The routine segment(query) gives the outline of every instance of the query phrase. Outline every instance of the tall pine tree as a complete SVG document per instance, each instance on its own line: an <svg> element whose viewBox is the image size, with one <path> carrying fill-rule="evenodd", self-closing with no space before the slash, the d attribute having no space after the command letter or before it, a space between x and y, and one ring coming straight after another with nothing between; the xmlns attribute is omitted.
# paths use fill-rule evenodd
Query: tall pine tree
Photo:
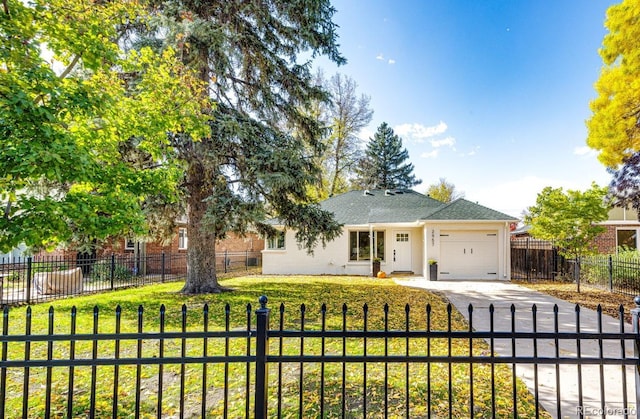
<svg viewBox="0 0 640 419"><path fill-rule="evenodd" d="M392 128L383 122L378 128L373 138L369 142L365 151L365 155L359 162L356 172L357 177L354 181L355 187L370 189L408 189L423 182L413 174L414 167L412 163L404 163L409 157L408 151L402 147L402 139L395 134Z"/></svg>
<svg viewBox="0 0 640 419"><path fill-rule="evenodd" d="M321 131L317 121L300 111L316 100L328 100L327 92L314 84L310 71L310 59L321 54L340 65L346 61L338 52L336 25L331 21L335 10L328 0L266 0L258 2L215 0L168 0L153 2L153 9L158 15L158 26L152 34L166 45L177 49L185 64L196 71L209 87L209 93L216 104L212 114L211 135L194 141L189 137L176 132L172 137L171 146L185 168L183 191L187 201L189 225L188 274L183 291L187 293L219 292L216 271L216 242L232 231L242 233L253 227L267 236L275 231L263 220L276 216L286 227L296 229L296 238L301 246L311 250L317 243L332 239L341 232L331 213L324 211L308 197L308 186L319 178L319 169L313 157L321 151ZM305 62L298 62L299 54L305 54Z"/></svg>

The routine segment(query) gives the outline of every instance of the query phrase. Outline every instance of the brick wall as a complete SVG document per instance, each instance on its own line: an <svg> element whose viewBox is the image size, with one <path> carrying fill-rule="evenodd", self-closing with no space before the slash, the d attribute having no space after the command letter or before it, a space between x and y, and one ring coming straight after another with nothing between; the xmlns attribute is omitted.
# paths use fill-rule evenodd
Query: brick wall
<svg viewBox="0 0 640 419"><path fill-rule="evenodd" d="M219 252L233 252L256 251L264 250L265 244L264 239L260 238L256 233L247 234L244 238L234 233L230 233L225 240L219 240L216 244L216 250ZM179 244L178 229L176 229L175 235L169 243L151 242L146 243L146 254L153 254L168 253L175 254L186 253L187 249L179 249ZM98 255L123 254L133 253L133 250L129 250L125 249L125 240L121 239L116 242L112 242L105 245L98 251ZM189 236L187 231L187 237Z"/></svg>
<svg viewBox="0 0 640 419"><path fill-rule="evenodd" d="M618 229L633 229L640 228L640 223L636 224L610 225L604 225L606 231L597 236L594 242L596 249L600 254L615 254L616 252L617 239L616 238Z"/></svg>

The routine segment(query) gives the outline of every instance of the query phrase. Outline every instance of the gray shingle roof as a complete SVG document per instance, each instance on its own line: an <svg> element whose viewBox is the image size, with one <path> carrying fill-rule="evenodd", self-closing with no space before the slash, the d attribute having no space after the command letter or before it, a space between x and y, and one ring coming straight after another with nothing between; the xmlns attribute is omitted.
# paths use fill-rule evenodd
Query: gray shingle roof
<svg viewBox="0 0 640 419"><path fill-rule="evenodd" d="M463 199L459 199L447 204L411 190L394 191L372 190L370 191L352 191L327 199L320 204L323 209L333 212L337 222L346 225L360 225L372 223L393 223L414 222L422 220L480 220L503 221L514 221L518 219Z"/></svg>
<svg viewBox="0 0 640 419"><path fill-rule="evenodd" d="M508 221L517 221L517 218L505 214L470 201L463 199L458 199L445 205L437 211L424 218L430 220L475 220Z"/></svg>

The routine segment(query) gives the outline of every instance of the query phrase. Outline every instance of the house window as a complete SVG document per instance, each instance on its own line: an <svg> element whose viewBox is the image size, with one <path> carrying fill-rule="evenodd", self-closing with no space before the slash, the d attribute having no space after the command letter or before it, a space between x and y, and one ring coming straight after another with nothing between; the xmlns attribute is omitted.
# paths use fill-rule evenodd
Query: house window
<svg viewBox="0 0 640 419"><path fill-rule="evenodd" d="M638 231L637 229L618 229L616 233L617 233L617 240L616 244L618 249L631 250L636 250L638 247L637 243Z"/></svg>
<svg viewBox="0 0 640 419"><path fill-rule="evenodd" d="M135 250L135 240L132 238L126 238L125 243L125 250Z"/></svg>
<svg viewBox="0 0 640 419"><path fill-rule="evenodd" d="M285 249L285 232L283 231L278 231L275 235L271 236L267 239L267 248L276 250L279 249Z"/></svg>
<svg viewBox="0 0 640 419"><path fill-rule="evenodd" d="M181 250L186 250L188 246L188 243L187 228L179 228L178 231L178 249Z"/></svg>
<svg viewBox="0 0 640 419"><path fill-rule="evenodd" d="M366 261L370 260L371 254L370 231L349 231L349 261ZM374 257L384 260L385 248L385 238L384 231L373 231L374 236L373 245L375 250Z"/></svg>
<svg viewBox="0 0 640 419"><path fill-rule="evenodd" d="M409 233L397 233L396 236L396 241L399 242L408 242L409 240Z"/></svg>

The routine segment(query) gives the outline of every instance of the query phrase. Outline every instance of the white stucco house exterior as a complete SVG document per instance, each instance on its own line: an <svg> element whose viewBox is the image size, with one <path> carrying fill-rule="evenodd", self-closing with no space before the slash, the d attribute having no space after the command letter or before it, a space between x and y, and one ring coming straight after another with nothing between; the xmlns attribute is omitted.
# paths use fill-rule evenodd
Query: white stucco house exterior
<svg viewBox="0 0 640 419"><path fill-rule="evenodd" d="M373 270L373 259L380 259L382 272L391 273L412 273L429 279L429 261L436 261L438 265L438 279L499 279L510 280L510 224L519 221L513 217L463 199L458 199L450 203L444 203L411 190L369 190L348 192L328 199L321 203L322 208L332 212L339 223L343 225L343 234L323 247L317 247L311 256L295 242L295 231L280 229L279 235L268 239L263 255L263 265L262 270L264 274L318 274L341 275L371 275Z"/></svg>

